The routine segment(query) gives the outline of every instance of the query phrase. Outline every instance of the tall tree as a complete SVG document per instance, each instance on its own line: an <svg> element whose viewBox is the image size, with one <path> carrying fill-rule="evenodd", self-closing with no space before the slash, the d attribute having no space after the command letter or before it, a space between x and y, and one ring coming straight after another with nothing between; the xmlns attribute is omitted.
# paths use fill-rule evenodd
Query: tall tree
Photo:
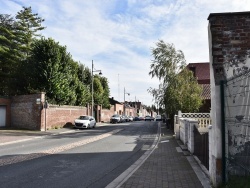
<svg viewBox="0 0 250 188"><path fill-rule="evenodd" d="M108 85L108 81L107 78L103 77L100 77L100 79L104 92L103 90L102 100L102 104L103 108L105 108L109 109L110 107L109 98L110 94L110 90Z"/></svg>
<svg viewBox="0 0 250 188"><path fill-rule="evenodd" d="M159 80L163 81L164 84L171 82L172 78L186 66L186 61L183 52L179 50L176 50L173 44L167 44L162 40L158 40L160 41L156 43L156 48L152 48L152 55L154 58L151 63L150 68L151 69L149 73L152 77L156 77L160 79Z"/></svg>
<svg viewBox="0 0 250 188"><path fill-rule="evenodd" d="M0 66L0 95L9 96L13 93L13 83L12 85L14 78L15 80L15 72L17 68L17 61L19 56L18 53L18 46L15 42L14 37L15 39L14 30L14 24L15 22L13 18L9 15L4 14L0 14Z"/></svg>
<svg viewBox="0 0 250 188"><path fill-rule="evenodd" d="M65 46L60 45L52 39L47 39L43 38L34 42L31 55L28 62L29 69L29 80L30 86L29 91L32 92L41 91L45 91L50 102L58 104L75 104L77 97L75 91L78 86L79 82L77 75L78 66L77 62L73 62L71 55L67 51ZM24 74L28 74L27 72Z"/></svg>
<svg viewBox="0 0 250 188"><path fill-rule="evenodd" d="M18 12L16 16L16 25L15 32L16 40L19 46L19 51L22 56L21 57L18 64L17 81L18 83L16 84L17 88L17 94L26 94L28 91L30 86L28 85L30 84L27 75L24 75L24 73L29 72L29 65L28 67L29 62L28 62L31 50L32 44L36 38L41 37L40 31L46 28L42 26L42 22L45 20L40 17L39 17L37 13L33 13L31 7L23 7L23 9Z"/></svg>
<svg viewBox="0 0 250 188"><path fill-rule="evenodd" d="M101 84L100 77L98 75L94 75L93 86L94 92L93 90L94 104L98 104L98 105L102 104L103 99L102 99L104 91L103 87L102 86L102 82Z"/></svg>
<svg viewBox="0 0 250 188"><path fill-rule="evenodd" d="M42 36L38 32L45 29L46 28L42 26L42 22L44 22L44 19L40 18L37 13L32 13L32 11L31 7L23 7L23 9L18 12L16 16L17 26L16 35L20 38L19 40L21 47L20 51L22 51L24 57L22 58L26 59L31 49L31 45L35 38Z"/></svg>
<svg viewBox="0 0 250 188"><path fill-rule="evenodd" d="M201 88L198 84L196 79L195 79L190 71L186 69L186 63L184 55L182 51L176 50L173 44L166 44L164 41L160 40L152 50L152 55L154 59L151 62L149 75L153 77L157 77L161 83L159 89L154 89L150 88L148 91L154 96L155 100L159 106L164 108L168 115L173 116L178 110L182 110L184 112L192 112L196 111L200 107L202 103L201 92Z"/></svg>
<svg viewBox="0 0 250 188"><path fill-rule="evenodd" d="M88 67L83 64L79 63L78 76L79 80L81 80L83 84L88 86L91 87L91 78L92 74L91 76L91 71Z"/></svg>

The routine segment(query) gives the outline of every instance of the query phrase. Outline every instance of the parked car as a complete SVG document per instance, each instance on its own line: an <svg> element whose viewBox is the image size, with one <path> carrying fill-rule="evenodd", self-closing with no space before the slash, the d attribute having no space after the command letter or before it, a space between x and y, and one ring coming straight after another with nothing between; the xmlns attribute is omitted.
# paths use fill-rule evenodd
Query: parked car
<svg viewBox="0 0 250 188"><path fill-rule="evenodd" d="M110 122L111 123L118 123L122 122L122 119L120 115L116 114L115 114L111 117Z"/></svg>
<svg viewBox="0 0 250 188"><path fill-rule="evenodd" d="M135 116L133 120L136 121L140 121L140 118L136 116L136 118Z"/></svg>
<svg viewBox="0 0 250 188"><path fill-rule="evenodd" d="M75 119L74 124L76 125L73 127L78 128L95 128L96 124L96 121L94 117L90 116L80 116L79 118Z"/></svg>
<svg viewBox="0 0 250 188"><path fill-rule="evenodd" d="M122 115L121 118L121 122L126 122L126 117Z"/></svg>
<svg viewBox="0 0 250 188"><path fill-rule="evenodd" d="M127 117L129 118L129 121L133 121L134 118L131 116Z"/></svg>
<svg viewBox="0 0 250 188"><path fill-rule="evenodd" d="M146 119L143 117L139 117L140 121L144 121Z"/></svg>
<svg viewBox="0 0 250 188"><path fill-rule="evenodd" d="M124 116L126 122L129 122L129 117L128 116Z"/></svg>
<svg viewBox="0 0 250 188"><path fill-rule="evenodd" d="M145 117L145 121L152 121L152 117L148 115L146 116Z"/></svg>
<svg viewBox="0 0 250 188"><path fill-rule="evenodd" d="M162 121L162 119L161 115L157 115L155 118L155 121Z"/></svg>

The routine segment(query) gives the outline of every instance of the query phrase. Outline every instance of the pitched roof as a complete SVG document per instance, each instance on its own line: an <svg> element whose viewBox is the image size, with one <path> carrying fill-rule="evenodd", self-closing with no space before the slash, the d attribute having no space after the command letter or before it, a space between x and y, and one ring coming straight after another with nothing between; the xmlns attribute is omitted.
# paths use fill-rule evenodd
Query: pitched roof
<svg viewBox="0 0 250 188"><path fill-rule="evenodd" d="M109 98L109 101L111 105L120 104L122 104L118 101L114 100L113 96L112 98Z"/></svg>
<svg viewBox="0 0 250 188"><path fill-rule="evenodd" d="M211 99L211 89L210 84L200 84L203 89L202 94L202 98L205 99Z"/></svg>
<svg viewBox="0 0 250 188"><path fill-rule="evenodd" d="M210 67L209 62L205 62L203 63L190 63L186 66L191 70L194 71L194 74L197 79L198 83L203 89L202 94L202 98L205 99L211 99L211 95L210 80Z"/></svg>

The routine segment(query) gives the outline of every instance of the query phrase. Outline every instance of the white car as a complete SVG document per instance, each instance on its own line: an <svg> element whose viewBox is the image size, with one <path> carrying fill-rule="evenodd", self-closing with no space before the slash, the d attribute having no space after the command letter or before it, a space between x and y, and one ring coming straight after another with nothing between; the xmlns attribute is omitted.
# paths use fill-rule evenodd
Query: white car
<svg viewBox="0 0 250 188"><path fill-rule="evenodd" d="M80 116L79 118L74 121L75 125L75 128L95 128L96 124L96 121L94 117L90 116Z"/></svg>
<svg viewBox="0 0 250 188"><path fill-rule="evenodd" d="M162 119L161 115L157 115L155 118L155 121L162 121Z"/></svg>
<svg viewBox="0 0 250 188"><path fill-rule="evenodd" d="M145 115L145 121L151 121L153 118L151 116L147 115L146 117Z"/></svg>

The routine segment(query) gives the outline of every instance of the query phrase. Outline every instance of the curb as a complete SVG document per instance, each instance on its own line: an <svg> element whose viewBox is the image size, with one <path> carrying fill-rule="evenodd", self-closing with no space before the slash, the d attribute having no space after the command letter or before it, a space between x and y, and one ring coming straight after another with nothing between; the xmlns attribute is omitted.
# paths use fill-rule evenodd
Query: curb
<svg viewBox="0 0 250 188"><path fill-rule="evenodd" d="M131 177L134 173L148 158L153 152L154 151L156 147L159 143L161 136L161 124L159 121L158 126L158 131L157 136L154 141L150 148L133 164L126 170L110 183L104 188L117 188L119 187Z"/></svg>

